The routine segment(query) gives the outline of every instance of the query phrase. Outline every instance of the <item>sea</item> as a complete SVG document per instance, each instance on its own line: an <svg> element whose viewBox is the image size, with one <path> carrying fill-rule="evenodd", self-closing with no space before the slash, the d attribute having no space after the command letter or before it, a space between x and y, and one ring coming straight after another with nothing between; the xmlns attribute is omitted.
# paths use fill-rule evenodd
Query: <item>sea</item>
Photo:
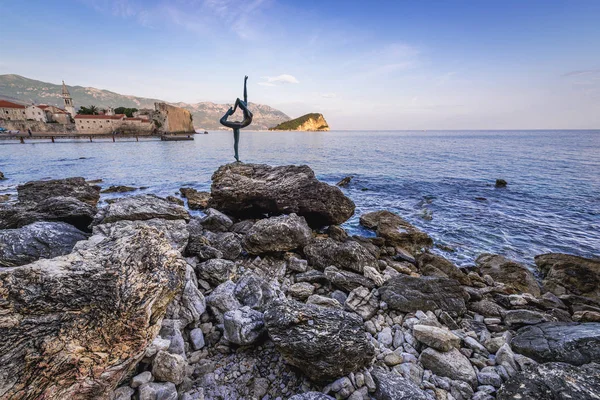
<svg viewBox="0 0 600 400"><path fill-rule="evenodd" d="M535 255L550 252L560 252L589 257L600 257L600 130L517 130L511 131L405 131L241 132L240 157L243 162L275 165L308 164L321 180L333 185L348 175L352 177L350 184L341 190L356 203L356 214L343 225L351 234L370 236L374 234L359 225L359 216L364 213L384 209L392 211L432 236L436 244L435 251L461 266L471 266L480 253L498 253L533 267ZM53 144L46 140L19 142L0 140L0 169L8 179L0 182L0 193L16 193L16 186L32 180L81 176L89 180L102 179L101 186L126 185L145 188L132 193L103 195L101 200L138 193L153 193L161 196L178 195L180 186L209 191L213 172L220 166L233 161L233 134L227 131L211 131L207 134L197 134L194 141L168 142L128 139L87 141L62 139ZM495 179L504 179L509 184L504 188L495 188Z"/></svg>

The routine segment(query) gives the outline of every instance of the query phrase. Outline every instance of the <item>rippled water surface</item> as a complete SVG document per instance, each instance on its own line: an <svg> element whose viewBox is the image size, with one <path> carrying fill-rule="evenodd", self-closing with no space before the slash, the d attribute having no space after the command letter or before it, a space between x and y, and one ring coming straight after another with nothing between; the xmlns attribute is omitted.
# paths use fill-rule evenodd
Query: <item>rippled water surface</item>
<svg viewBox="0 0 600 400"><path fill-rule="evenodd" d="M391 209L433 236L437 244L454 250L436 250L461 265L469 265L480 252L499 253L531 264L534 255L546 252L563 252L588 256L600 256L600 131L487 131L379 132L341 131L312 133L302 132L245 132L241 133L240 154L244 162L276 164L309 164L323 181L335 183L349 174L355 177L345 192L357 205L356 215L346 225L352 232L365 234L358 225L358 214L379 209ZM193 142L130 141L126 142L98 141L91 143L85 141L22 143L0 141L0 170L10 179L0 182L0 192L14 192L17 184L36 179L82 176L88 179L103 179L103 187L117 184L149 187L143 191L164 195L175 194L182 185L209 190L211 173L220 165L233 160L231 132L211 132L207 135L196 135ZM508 181L508 187L499 190L493 186L497 177Z"/></svg>

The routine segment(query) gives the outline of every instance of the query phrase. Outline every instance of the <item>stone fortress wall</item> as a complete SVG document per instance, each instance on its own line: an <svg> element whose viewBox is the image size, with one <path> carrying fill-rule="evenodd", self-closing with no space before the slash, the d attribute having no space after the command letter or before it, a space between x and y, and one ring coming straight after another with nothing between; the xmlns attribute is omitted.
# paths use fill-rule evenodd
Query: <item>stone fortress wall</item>
<svg viewBox="0 0 600 400"><path fill-rule="evenodd" d="M195 132L191 114L188 110L178 107L166 104L167 103L155 103L155 109L159 115L154 117L162 124L162 129L164 132L175 133L188 133Z"/></svg>

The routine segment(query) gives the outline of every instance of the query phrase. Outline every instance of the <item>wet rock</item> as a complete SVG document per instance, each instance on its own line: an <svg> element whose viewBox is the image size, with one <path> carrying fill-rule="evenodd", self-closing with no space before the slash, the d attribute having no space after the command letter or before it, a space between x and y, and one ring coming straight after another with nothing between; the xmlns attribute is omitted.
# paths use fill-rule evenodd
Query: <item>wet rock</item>
<svg viewBox="0 0 600 400"><path fill-rule="evenodd" d="M376 290L369 291L366 287L360 286L351 291L346 300L345 305L347 309L356 313L362 317L364 321L371 319L377 312L379 305L378 296Z"/></svg>
<svg viewBox="0 0 600 400"><path fill-rule="evenodd" d="M387 281L379 290L382 299L392 309L404 312L415 312L419 310L425 311L441 309L450 313L461 315L466 312L466 307L465 302L469 297L457 281L452 279L433 277L422 277L418 278L404 275L398 275Z"/></svg>
<svg viewBox="0 0 600 400"><path fill-rule="evenodd" d="M304 248L304 252L310 265L323 269L329 266L334 266L362 273L365 266L377 268L377 259L363 246L356 241L338 242L326 237L325 239L315 239Z"/></svg>
<svg viewBox="0 0 600 400"><path fill-rule="evenodd" d="M186 263L156 229L141 228L134 235L121 238L107 238L91 249L0 271L0 312L2 316L0 326L0 381L2 385L2 398L90 398L89 394L110 393L144 354L143 350L157 333L168 304L181 288Z"/></svg>
<svg viewBox="0 0 600 400"><path fill-rule="evenodd" d="M384 238L387 246L396 247L413 251L418 251L424 248L429 248L433 246L433 240L425 233L421 231L397 215L384 209L383 211L377 211L365 214L360 217L360 224L369 229L375 230L378 236Z"/></svg>
<svg viewBox="0 0 600 400"><path fill-rule="evenodd" d="M347 187L351 181L353 177L351 176L347 176L340 180L336 185L336 186L341 187Z"/></svg>
<svg viewBox="0 0 600 400"><path fill-rule="evenodd" d="M195 267L198 277L207 281L212 285L216 286L230 279L235 270L235 263L231 261L223 259L212 259L199 264Z"/></svg>
<svg viewBox="0 0 600 400"><path fill-rule="evenodd" d="M324 394L320 392L306 392L308 393L297 394L289 398L288 400L335 400L334 398Z"/></svg>
<svg viewBox="0 0 600 400"><path fill-rule="evenodd" d="M440 328L434 326L420 325L415 325L413 328L413 336L420 342L439 351L445 352L454 348L458 349L460 347L461 339L453 333L446 329Z"/></svg>
<svg viewBox="0 0 600 400"><path fill-rule="evenodd" d="M265 322L269 335L279 351L287 362L299 368L311 379L317 381L328 381L338 378L368 365L374 356L374 349L365 332L362 319L357 315L335 309L303 304L295 301L277 301L270 304L265 313Z"/></svg>
<svg viewBox="0 0 600 400"><path fill-rule="evenodd" d="M507 181L503 179L496 179L495 186L497 188L503 188L507 186Z"/></svg>
<svg viewBox="0 0 600 400"><path fill-rule="evenodd" d="M213 232L227 232L233 226L233 222L228 216L217 210L210 208L205 211L206 215L200 220L200 224L204 227L203 228Z"/></svg>
<svg viewBox="0 0 600 400"><path fill-rule="evenodd" d="M185 205L184 201L177 197L169 195L165 198L166 200L171 202L180 206L184 206Z"/></svg>
<svg viewBox="0 0 600 400"><path fill-rule="evenodd" d="M558 296L570 294L589 298L600 302L600 259L591 259L571 255L554 253L539 255L535 257L535 263L541 271L544 277L543 284L546 289Z"/></svg>
<svg viewBox="0 0 600 400"><path fill-rule="evenodd" d="M229 311L224 314L224 338L231 342L240 345L249 345L257 341L265 332L263 317L263 314L250 308L251 307L245 306L233 311Z"/></svg>
<svg viewBox="0 0 600 400"><path fill-rule="evenodd" d="M136 191L137 189L136 187L132 187L123 185L119 185L115 186L110 186L109 188L105 189L100 192L101 193L105 194L106 193L122 193Z"/></svg>
<svg viewBox="0 0 600 400"><path fill-rule="evenodd" d="M42 258L52 258L70 253L73 248L78 241L87 239L87 235L71 225L63 222L38 222L16 229L0 230L0 267L12 267L27 264Z"/></svg>
<svg viewBox="0 0 600 400"><path fill-rule="evenodd" d="M101 209L95 217L94 220L94 225L110 223L123 220L134 221L156 219L176 220L181 219L186 221L190 219L190 215L184 208L157 196L149 194L121 198Z"/></svg>
<svg viewBox="0 0 600 400"><path fill-rule="evenodd" d="M500 255L488 254L482 254L476 259L476 263L482 275L489 274L495 281L503 283L509 287L512 287L518 293L527 292L537 297L541 295L540 288L532 272L528 270L526 266L510 260Z"/></svg>
<svg viewBox="0 0 600 400"><path fill-rule="evenodd" d="M36 203L32 202L20 203L13 205L6 205L0 208L0 229L13 229L22 227L38 221L59 222L65 222L70 224L83 231L89 231L88 227L92 221L97 211L96 207L72 197L51 197L53 198L43 199Z"/></svg>
<svg viewBox="0 0 600 400"><path fill-rule="evenodd" d="M579 365L594 362L600 362L600 323L580 323L549 322L521 328L511 342L512 349L517 352L525 355L539 362L549 362L556 361Z"/></svg>
<svg viewBox="0 0 600 400"><path fill-rule="evenodd" d="M100 196L100 187L89 185L82 176L62 179L33 181L17 186L18 198L20 202L32 202L37 203L55 197L73 197L93 207L97 206Z"/></svg>
<svg viewBox="0 0 600 400"><path fill-rule="evenodd" d="M0 171L0 180L5 180L7 179L4 174Z"/></svg>
<svg viewBox="0 0 600 400"><path fill-rule="evenodd" d="M532 400L547 399L568 400L572 399L585 400L596 400L600 391L600 366L596 364L590 364L578 367L563 363L554 363L550 363L533 365L509 379L497 392L497 400Z"/></svg>
<svg viewBox="0 0 600 400"><path fill-rule="evenodd" d="M211 190L211 206L240 218L259 217L265 214L275 215L295 213L306 218L307 223L314 227L343 223L353 215L355 207L353 202L342 193L340 189L317 180L311 168L307 166L282 166L274 167L266 165L237 163L233 163L222 166L213 174Z"/></svg>
<svg viewBox="0 0 600 400"><path fill-rule="evenodd" d="M175 384L168 382L151 382L140 386L139 391L139 400L178 400L178 395Z"/></svg>
<svg viewBox="0 0 600 400"><path fill-rule="evenodd" d="M428 369L437 375L443 376L455 380L463 381L469 383L472 387L476 386L477 380L476 374L468 358L463 355L458 349L453 348L446 352L440 352L432 348L426 348L421 354L419 359L424 368Z"/></svg>
<svg viewBox="0 0 600 400"><path fill-rule="evenodd" d="M174 248L181 252L185 249L188 244L189 234L185 220L167 220L159 218L142 221L127 221L123 220L112 223L108 223L94 226L92 231L93 235L110 236L125 236L142 226L152 227L164 233L165 237L171 244Z"/></svg>
<svg viewBox="0 0 600 400"><path fill-rule="evenodd" d="M210 192L200 192L192 188L180 188L180 192L182 196L188 200L188 207L193 210L202 210L207 208L210 200Z"/></svg>
<svg viewBox="0 0 600 400"><path fill-rule="evenodd" d="M244 248L251 254L260 254L270 252L279 252L288 251L304 247L312 237L312 233L305 220L304 217L300 217L295 214L291 214L259 220L252 227L244 237L243 242Z"/></svg>
<svg viewBox="0 0 600 400"><path fill-rule="evenodd" d="M392 372L388 372L381 368L374 368L371 374L377 387L376 391L373 395L375 399L380 400L424 400L428 398L423 391L414 383L412 381Z"/></svg>
<svg viewBox="0 0 600 400"><path fill-rule="evenodd" d="M458 281L463 285L471 285L471 279L458 267L448 260L440 256L429 253L424 253L418 257L418 264L419 270L423 275L430 276L444 277L454 279Z"/></svg>

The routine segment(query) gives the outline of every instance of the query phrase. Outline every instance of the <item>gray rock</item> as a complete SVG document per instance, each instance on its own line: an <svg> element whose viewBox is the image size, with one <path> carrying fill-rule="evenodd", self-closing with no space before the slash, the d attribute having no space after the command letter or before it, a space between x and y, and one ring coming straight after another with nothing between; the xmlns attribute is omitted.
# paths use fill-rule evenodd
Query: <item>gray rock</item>
<svg viewBox="0 0 600 400"><path fill-rule="evenodd" d="M310 296L309 296L306 302L308 304L313 304L318 306L329 307L333 308L342 309L343 307L337 300L332 298L326 297L319 295L314 294Z"/></svg>
<svg viewBox="0 0 600 400"><path fill-rule="evenodd" d="M353 272L341 270L333 266L325 268L324 274L326 279L336 286L347 291L351 291L359 287L364 287L370 289L375 288L375 283L371 280L362 275Z"/></svg>
<svg viewBox="0 0 600 400"><path fill-rule="evenodd" d="M276 299L285 297L278 288L276 283L269 282L253 272L247 272L239 279L235 287L234 294L241 304L263 312L265 306L273 300Z"/></svg>
<svg viewBox="0 0 600 400"><path fill-rule="evenodd" d="M518 366L515 360L515 356L511 348L507 342L506 344L502 345L496 354L496 361L497 365L504 367L504 368L509 376L513 376L518 370Z"/></svg>
<svg viewBox="0 0 600 400"><path fill-rule="evenodd" d="M240 308L241 306L234 293L236 286L232 281L228 280L215 288L206 298L206 302L215 317L219 323L223 323L223 313Z"/></svg>
<svg viewBox="0 0 600 400"><path fill-rule="evenodd" d="M221 259L212 259L196 265L195 270L199 278L203 279L215 286L224 282L231 278L236 268L235 263L229 260Z"/></svg>
<svg viewBox="0 0 600 400"><path fill-rule="evenodd" d="M351 381L348 377L342 377L333 382L330 386L332 391L336 393L336 397L344 399L348 398L352 393L355 389Z"/></svg>
<svg viewBox="0 0 600 400"><path fill-rule="evenodd" d="M126 386L123 386L116 389L113 394L112 400L130 400L136 391L130 387Z"/></svg>
<svg viewBox="0 0 600 400"><path fill-rule="evenodd" d="M487 254L482 254L475 260L478 266L482 275L490 275L496 282L500 282L515 289L517 293L528 292L539 298L541 293L539 285L533 273L525 266L519 263L512 261L501 255Z"/></svg>
<svg viewBox="0 0 600 400"><path fill-rule="evenodd" d="M187 364L184 358L177 354L172 354L165 351L159 351L152 362L152 374L157 381L167 382L171 382L177 385L184 381L185 374L185 368Z"/></svg>
<svg viewBox="0 0 600 400"><path fill-rule="evenodd" d="M200 350L205 346L205 342L204 335L201 329L200 328L196 328L191 330L189 334L190 338L190 342L194 350Z"/></svg>
<svg viewBox="0 0 600 400"><path fill-rule="evenodd" d="M335 299L341 304L345 304L347 297L346 293L340 290L336 290L331 294L331 298Z"/></svg>
<svg viewBox="0 0 600 400"><path fill-rule="evenodd" d="M0 267L12 267L27 264L42 258L52 258L70 253L75 245L78 241L87 239L86 234L71 225L61 222L35 222L35 223L16 229L0 230Z"/></svg>
<svg viewBox="0 0 600 400"><path fill-rule="evenodd" d="M295 301L277 301L270 304L265 313L265 323L270 337L286 361L302 370L308 377L316 381L326 381L338 378L369 364L374 356L374 349L365 332L362 319L356 315L335 309L303 304Z"/></svg>
<svg viewBox="0 0 600 400"><path fill-rule="evenodd" d="M228 216L217 210L212 208L208 208L210 209L205 210L205 217L200 220L201 225L208 231L217 232L227 232L232 227L233 223L231 219Z"/></svg>
<svg viewBox="0 0 600 400"><path fill-rule="evenodd" d="M257 341L265 332L263 314L246 306L245 306L233 311L229 311L224 314L224 336L226 340L239 345L249 345Z"/></svg>
<svg viewBox="0 0 600 400"><path fill-rule="evenodd" d="M320 392L306 392L308 393L297 394L289 398L288 400L335 400L334 398L324 394Z"/></svg>
<svg viewBox="0 0 600 400"><path fill-rule="evenodd" d="M120 238L107 238L91 249L12 268L0 268L0 286L2 290L0 336L0 379L3 398L85 398L90 393L110 393L122 379L124 372L134 368L144 354L144 350L155 335L165 314L167 305L182 288L186 263L157 230L142 226L134 235ZM60 374L55 368L60 365Z"/></svg>
<svg viewBox="0 0 600 400"><path fill-rule="evenodd" d="M558 296L565 295L574 295L586 297L594 300L600 303L600 259L585 258L571 255L554 253L539 255L535 257L535 263L541 271L544 277L543 284L546 289Z"/></svg>
<svg viewBox="0 0 600 400"><path fill-rule="evenodd" d="M466 307L465 302L469 297L457 281L451 279L435 277L422 277L418 278L404 275L398 275L387 281L379 290L382 300L386 302L391 309L397 310L403 312L415 312L419 310L425 311L441 309L450 313L461 315L466 312Z"/></svg>
<svg viewBox="0 0 600 400"><path fill-rule="evenodd" d="M50 180L31 181L17 187L18 196L19 202L31 202L38 203L53 197L72 197L95 207L99 201L100 195L100 187L90 185L81 177Z"/></svg>
<svg viewBox="0 0 600 400"><path fill-rule="evenodd" d="M554 363L538 364L530 367L526 370L518 373L510 379L497 391L497 400L538 400L545 399L568 400L598 400L600 391L600 366L596 364L589 364L578 367L563 363Z"/></svg>
<svg viewBox="0 0 600 400"><path fill-rule="evenodd" d="M518 330L516 335L511 342L511 347L517 352L525 355L540 363L558 361L578 365L594 362L600 362L600 323L580 323L548 322L532 326L525 327Z"/></svg>
<svg viewBox="0 0 600 400"><path fill-rule="evenodd" d="M131 388L136 388L146 383L151 382L154 380L154 379L151 372L149 371L145 371L133 377L130 384Z"/></svg>
<svg viewBox="0 0 600 400"><path fill-rule="evenodd" d="M453 333L446 329L440 328L434 326L420 325L415 325L413 328L413 336L420 342L439 351L446 352L453 348L457 349L460 347L461 339Z"/></svg>
<svg viewBox="0 0 600 400"><path fill-rule="evenodd" d="M374 288L371 292L366 287L361 286L351 291L346 300L345 307L361 316L365 321L371 319L377 312L379 304L377 292Z"/></svg>
<svg viewBox="0 0 600 400"><path fill-rule="evenodd" d="M304 252L310 265L315 266L321 270L329 266L334 266L362 273L365 266L377 268L377 260L364 246L359 243L354 241L338 242L328 238L323 239L319 238L312 241L304 248Z"/></svg>
<svg viewBox="0 0 600 400"><path fill-rule="evenodd" d="M296 274L295 277L295 282L321 283L327 284L329 282L325 276L323 272L316 270L310 270L305 272Z"/></svg>
<svg viewBox="0 0 600 400"><path fill-rule="evenodd" d="M123 220L134 221L143 221L158 218L158 219L175 220L181 219L186 221L190 219L188 211L184 208L167 200L151 194L145 194L121 198L101 209L95 217L93 224L96 225L110 223Z"/></svg>
<svg viewBox="0 0 600 400"><path fill-rule="evenodd" d="M371 373L377 387L373 397L378 400L426 400L427 398L424 391L421 390L418 385L407 379L397 374L390 372L388 372L380 368L375 368Z"/></svg>
<svg viewBox="0 0 600 400"><path fill-rule="evenodd" d="M390 327L385 327L378 333L377 338L377 339L380 343L386 347L390 347L393 343L393 339L392 332Z"/></svg>
<svg viewBox="0 0 600 400"><path fill-rule="evenodd" d="M519 325L533 325L538 324L542 322L547 322L552 318L547 315L541 312L523 309L518 309L516 310L510 310L506 312L504 320L505 323L510 326Z"/></svg>
<svg viewBox="0 0 600 400"><path fill-rule="evenodd" d="M127 221L123 220L112 223L97 225L93 227L93 235L110 236L124 236L129 234L134 230L141 226L149 226L163 232L166 238L174 248L182 253L188 244L189 233L187 229L187 225L184 219L176 220L153 219L142 221Z"/></svg>
<svg viewBox="0 0 600 400"><path fill-rule="evenodd" d="M454 279L458 281L463 285L470 285L471 281L467 274L453 263L441 256L426 252L418 257L418 264L419 270L423 275L443 277Z"/></svg>
<svg viewBox="0 0 600 400"><path fill-rule="evenodd" d="M177 400L178 396L176 388L174 384L170 382L160 382L162 383L155 382L151 382L140 386L139 391L139 400Z"/></svg>
<svg viewBox="0 0 600 400"><path fill-rule="evenodd" d="M486 317L500 317L504 314L506 310L495 302L483 299L483 300L475 302L469 302L467 306L469 310L470 310Z"/></svg>
<svg viewBox="0 0 600 400"><path fill-rule="evenodd" d="M295 298L301 300L305 300L312 295L315 289L313 285L309 283L305 282L302 282L291 285L288 290L288 294Z"/></svg>
<svg viewBox="0 0 600 400"><path fill-rule="evenodd" d="M490 385L498 389L503 383L502 379L493 367L484 367L481 371L477 373L477 380L480 385Z"/></svg>
<svg viewBox="0 0 600 400"><path fill-rule="evenodd" d="M201 316L206 310L206 302L204 297L198 288L194 270L189 264L186 268L185 283L183 291L169 304L167 311L167 318L172 319L180 320L184 322L184 325L199 321Z"/></svg>
<svg viewBox="0 0 600 400"><path fill-rule="evenodd" d="M296 257L290 257L287 261L287 269L297 272L306 272L308 266L308 262L306 260L300 259Z"/></svg>
<svg viewBox="0 0 600 400"><path fill-rule="evenodd" d="M147 346L143 357L152 358L159 352L157 351L166 350L170 347L170 341L169 339L165 339L158 336L152 341L150 345Z"/></svg>
<svg viewBox="0 0 600 400"><path fill-rule="evenodd" d="M202 210L207 208L210 198L210 192L202 192L192 188L180 188L179 190L182 196L182 197L186 198L188 203L188 207L193 210Z"/></svg>
<svg viewBox="0 0 600 400"><path fill-rule="evenodd" d="M317 180L312 170L307 166L283 166L273 167L266 165L234 163L222 166L213 174L211 190L211 206L240 218L259 217L265 214L275 215L295 213L306 218L309 225L317 227L321 226L341 224L351 217L354 212L354 203L342 193L340 189Z"/></svg>
<svg viewBox="0 0 600 400"><path fill-rule="evenodd" d="M312 236L312 232L305 221L304 217L300 217L294 214L268 218L257 221L244 237L243 242L244 248L251 254L259 254L271 252L280 252L293 250L298 248L302 248L308 243Z"/></svg>
<svg viewBox="0 0 600 400"><path fill-rule="evenodd" d="M473 386L477 384L477 377L469 360L458 350L453 348L446 352L440 352L432 348L426 348L421 354L419 360L425 368L430 370L437 375L444 376L454 380L458 380L466 382Z"/></svg>
<svg viewBox="0 0 600 400"><path fill-rule="evenodd" d="M206 232L206 237L209 241L211 246L223 255L220 257L209 257L212 258L223 258L229 260L236 260L240 255L242 251L242 244L238 234L230 232L222 232L218 233Z"/></svg>
<svg viewBox="0 0 600 400"><path fill-rule="evenodd" d="M162 325L159 334L162 338L169 340L169 346L167 350L170 353L182 355L185 358L185 342L181 331L183 328L182 322L178 320L165 319L162 321Z"/></svg>

